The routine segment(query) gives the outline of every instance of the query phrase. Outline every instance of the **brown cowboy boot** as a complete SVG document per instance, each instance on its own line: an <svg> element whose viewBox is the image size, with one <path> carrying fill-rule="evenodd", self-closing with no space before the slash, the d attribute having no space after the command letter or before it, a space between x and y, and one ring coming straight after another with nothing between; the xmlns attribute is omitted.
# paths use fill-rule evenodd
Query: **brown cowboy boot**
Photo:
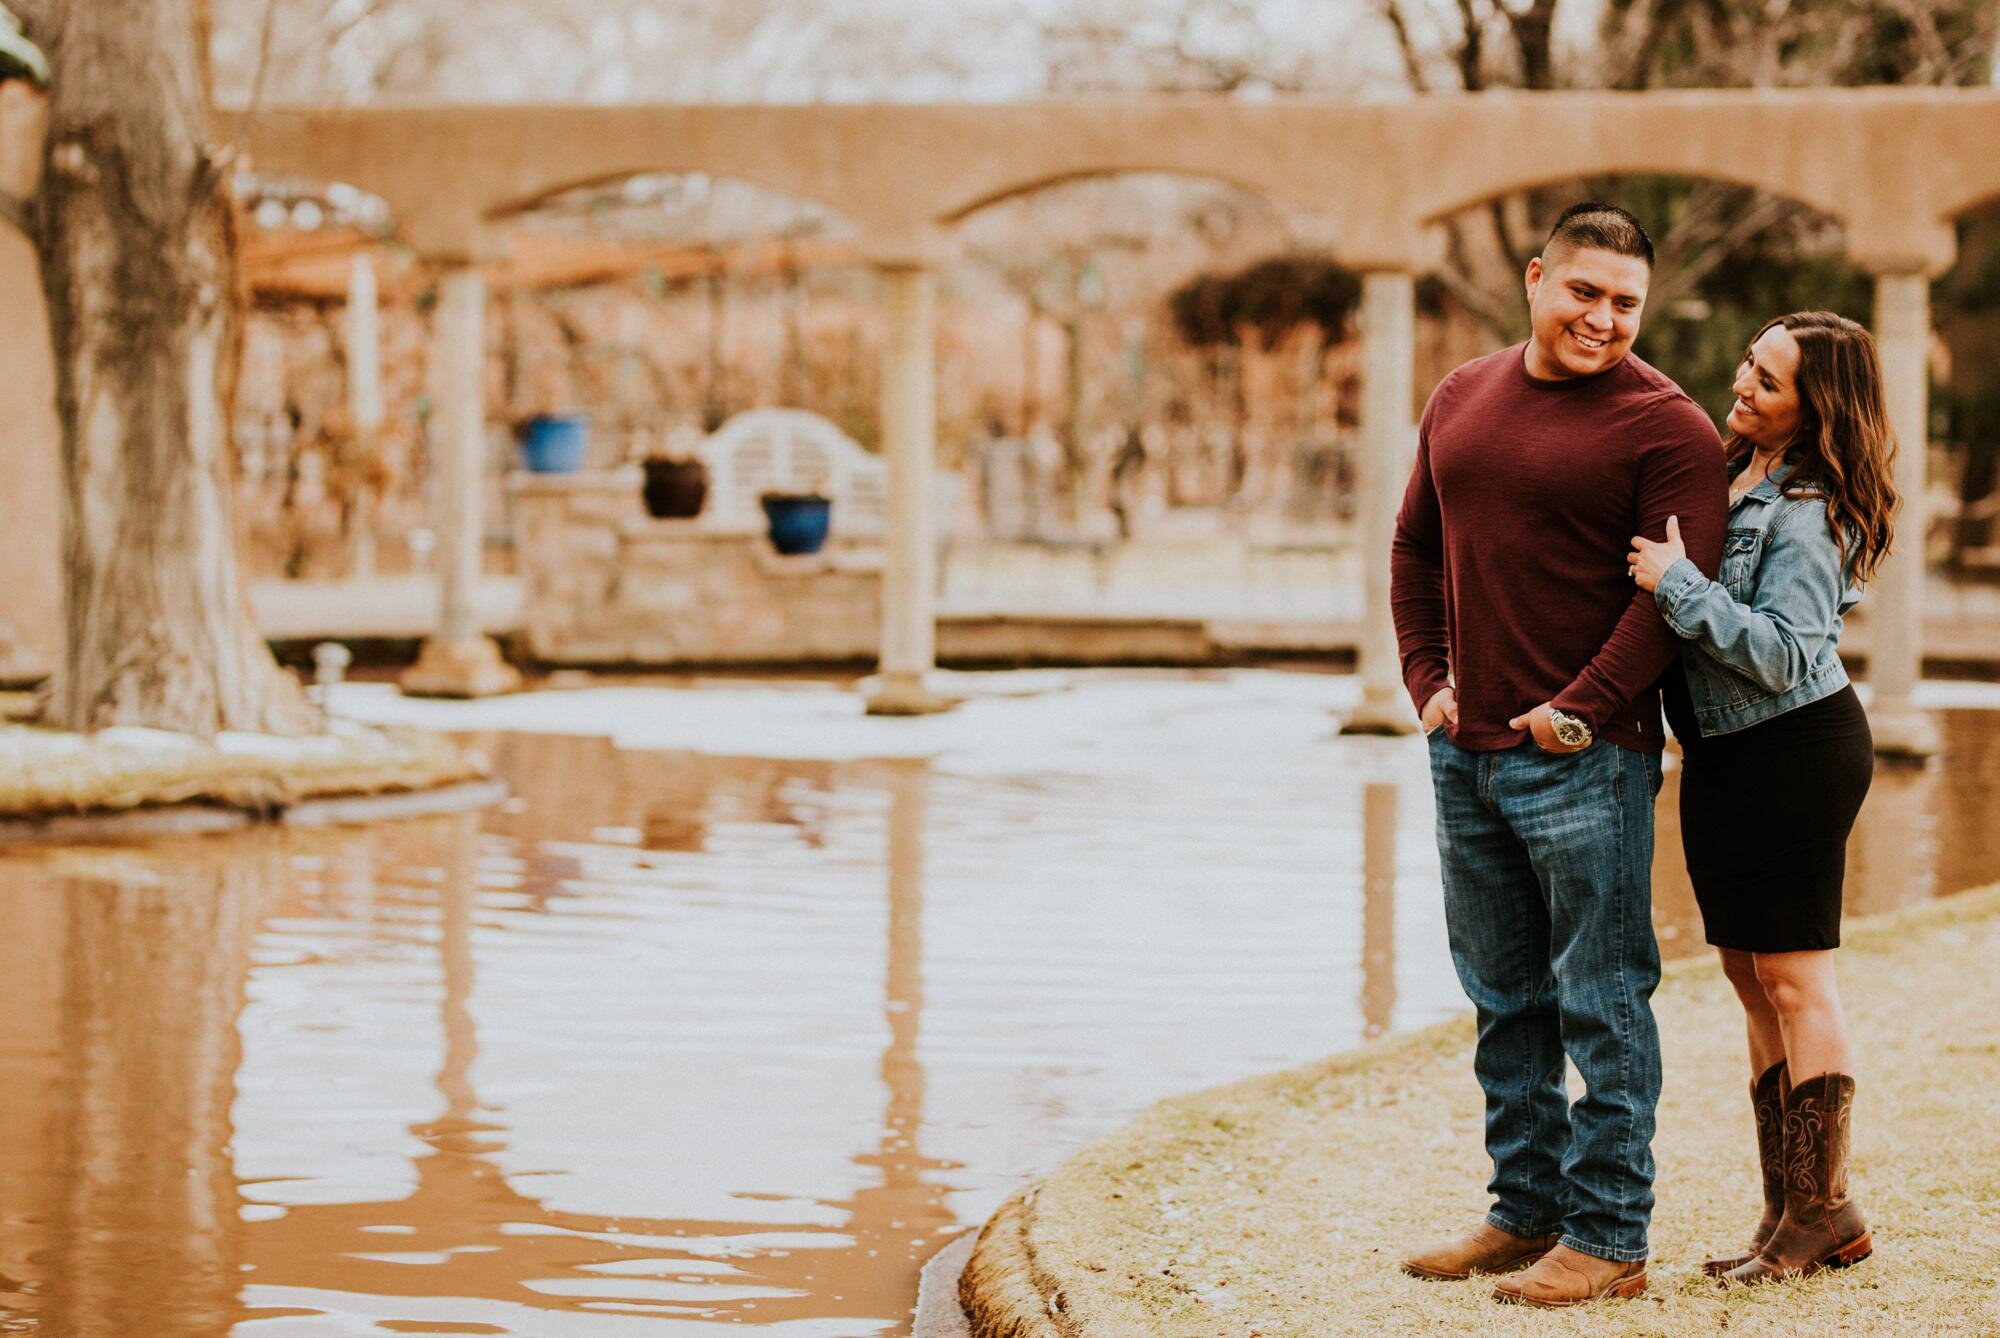
<svg viewBox="0 0 2000 1338"><path fill-rule="evenodd" d="M1786 1102L1785 1121L1786 1158L1785 1207L1779 1226L1756 1258L1724 1275L1727 1280L1751 1284L1851 1265L1867 1257L1872 1250L1871 1236L1859 1211L1848 1198L1848 1149L1854 1080L1845 1074L1822 1074L1795 1086Z"/></svg>
<svg viewBox="0 0 2000 1338"><path fill-rule="evenodd" d="M1784 1060L1766 1069L1751 1085L1752 1100L1763 1185L1764 1210L1751 1236L1749 1250L1734 1256L1710 1258L1702 1266L1703 1274L1717 1278L1755 1258L1777 1228L1784 1206L1784 1103L1790 1087Z"/></svg>
<svg viewBox="0 0 2000 1338"><path fill-rule="evenodd" d="M1549 1308L1567 1308L1606 1297L1626 1299L1640 1295L1647 1287L1646 1261L1619 1262L1601 1259L1559 1244L1522 1274L1496 1285L1492 1297L1499 1302Z"/></svg>
<svg viewBox="0 0 2000 1338"><path fill-rule="evenodd" d="M1469 1234L1422 1250L1402 1262L1401 1271L1414 1277L1430 1280L1462 1280L1474 1274L1498 1274L1526 1266L1539 1259L1556 1244L1559 1236L1520 1237L1482 1221L1479 1227Z"/></svg>

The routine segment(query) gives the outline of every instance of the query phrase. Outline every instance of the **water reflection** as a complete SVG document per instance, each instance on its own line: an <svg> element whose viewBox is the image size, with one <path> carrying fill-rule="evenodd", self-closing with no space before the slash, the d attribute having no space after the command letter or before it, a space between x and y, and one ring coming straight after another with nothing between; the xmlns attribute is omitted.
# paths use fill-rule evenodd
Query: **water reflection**
<svg viewBox="0 0 2000 1338"><path fill-rule="evenodd" d="M500 1104L482 1101L473 1087L480 1050L475 1007L475 890L503 861L490 861L482 881L478 818L451 820L439 888L440 1023L444 1042L436 1084L443 1113L408 1127L424 1145L412 1193L390 1200L293 1204L250 1228L252 1269L287 1279L250 1288L261 1315L371 1312L370 1298L403 1297L399 1321L384 1314L377 1322L491 1325L466 1331L593 1333L591 1316L642 1315L692 1323L749 1322L826 1333L883 1331L908 1307L909 1279L952 1218L930 1173L943 1167L919 1152L924 1079L915 1053L921 1006L923 768L888 767L888 917L883 1013L888 1039L878 1068L887 1097L875 1146L850 1158L867 1173L851 1195L819 1200L808 1221L784 1212L792 1197L745 1190L738 1199L779 1210L709 1219L574 1211L535 1191L551 1172L508 1170L509 1129ZM515 888L521 904L552 915L604 869L591 858L569 855L537 860ZM671 1161L683 1152L646 1134L642 1094L618 1140L573 1141L565 1171L605 1158ZM580 1314L554 1325L533 1312L572 1307ZM708 1122L742 1117L727 1108L692 1112ZM872 1322L861 1327L826 1328L838 1316ZM816 1093L804 1086L793 1099L809 1106ZM764 815L773 816L764 777Z"/></svg>
<svg viewBox="0 0 2000 1338"><path fill-rule="evenodd" d="M157 1331L222 1332L233 1311L237 1279L239 1193L230 1158L232 1093L240 1056L236 1023L244 1001L248 941L261 891L273 872L261 851L239 864L205 867L196 878L134 879L116 858L71 880L62 901L61 986L54 1161L61 1169L52 1186L46 1276L48 1328L57 1334L130 1334Z"/></svg>
<svg viewBox="0 0 2000 1338"><path fill-rule="evenodd" d="M1397 789L1393 783L1378 781L1364 786L1362 969L1361 1010L1364 1036L1372 1038L1390 1030L1396 1001L1395 968L1395 900L1397 816Z"/></svg>
<svg viewBox="0 0 2000 1338"><path fill-rule="evenodd" d="M1463 1009L1444 951L1424 754L1408 741L1299 739L1285 751L1058 774L960 775L913 762L804 763L621 752L594 740L499 735L486 740L519 793L506 810L336 832L258 833L119 849L17 851L0 862L0 1326L89 1338L404 1332L606 1335L709 1332L726 1323L815 1338L904 1332L919 1265L1018 1184L1160 1095L1288 1064ZM2000 730L1989 715L1952 714L1948 767L1881 773L1853 844L1853 909L1869 913L2000 876L2000 840L1983 798L2000 776ZM1656 918L1669 953L1700 951L1699 922L1679 864L1673 772L1663 796Z"/></svg>

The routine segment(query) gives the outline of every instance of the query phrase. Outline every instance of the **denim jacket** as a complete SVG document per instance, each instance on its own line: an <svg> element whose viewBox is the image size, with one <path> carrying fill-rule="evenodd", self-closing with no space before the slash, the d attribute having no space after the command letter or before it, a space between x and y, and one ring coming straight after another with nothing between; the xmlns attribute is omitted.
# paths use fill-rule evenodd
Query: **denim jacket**
<svg viewBox="0 0 2000 1338"><path fill-rule="evenodd" d="M1828 526L1824 499L1783 495L1780 485L1792 468L1782 465L1731 507L1718 581L1710 581L1685 557L1671 564L1658 583L1654 599L1666 623L1686 642L1681 658L1702 736L1735 732L1836 693L1850 681L1836 650L1845 615L1860 599Z"/></svg>

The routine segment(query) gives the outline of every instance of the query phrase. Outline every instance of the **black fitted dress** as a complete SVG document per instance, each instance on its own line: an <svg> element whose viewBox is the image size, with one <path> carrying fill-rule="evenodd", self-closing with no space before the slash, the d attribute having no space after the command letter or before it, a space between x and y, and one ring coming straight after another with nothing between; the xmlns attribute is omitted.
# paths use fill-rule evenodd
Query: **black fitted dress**
<svg viewBox="0 0 2000 1338"><path fill-rule="evenodd" d="M1662 681L1663 705L1682 750L1679 804L1686 863L1710 945L1757 953L1829 949L1838 947L1847 840L1872 778L1874 748L1866 716L1851 685L1825 698L1738 731L1710 737L1700 735L1684 671L1677 661Z"/></svg>

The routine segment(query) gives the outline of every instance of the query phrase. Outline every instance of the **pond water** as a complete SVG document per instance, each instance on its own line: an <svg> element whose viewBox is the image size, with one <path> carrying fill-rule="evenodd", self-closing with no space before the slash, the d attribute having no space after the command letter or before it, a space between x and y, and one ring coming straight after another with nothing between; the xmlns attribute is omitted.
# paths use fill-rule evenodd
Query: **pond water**
<svg viewBox="0 0 2000 1338"><path fill-rule="evenodd" d="M1065 692L967 707L955 724L915 724L929 757L866 756L899 722L856 722L833 758L729 756L715 745L850 703L826 687L591 693L620 737L673 711L708 751L647 749L574 733L480 733L515 797L489 812L324 831L270 831L122 846L15 849L0 862L0 1330L84 1338L382 1334L695 1335L737 1325L814 1338L906 1333L920 1265L1020 1184L1161 1096L1296 1063L1463 1010L1443 947L1424 750L1418 740L1337 739L1331 719L1352 681L1301 674L1075 675ZM1872 912L2000 878L2000 834L1987 798L2000 777L2000 712L1946 710L1947 764L1880 775L1852 849L1851 910ZM1668 773L1655 918L1669 952L1699 951L1699 924L1679 865Z"/></svg>

